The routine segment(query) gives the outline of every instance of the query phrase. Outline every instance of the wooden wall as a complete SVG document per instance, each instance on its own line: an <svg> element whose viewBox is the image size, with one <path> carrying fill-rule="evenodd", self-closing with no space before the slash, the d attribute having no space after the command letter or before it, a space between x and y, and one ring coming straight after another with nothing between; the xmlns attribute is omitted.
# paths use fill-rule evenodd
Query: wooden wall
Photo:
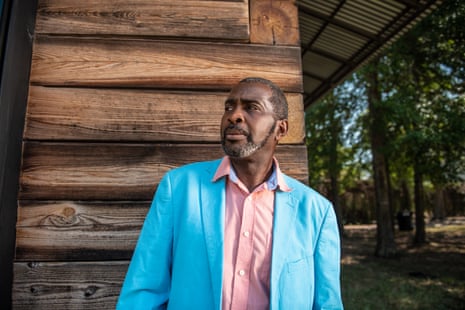
<svg viewBox="0 0 465 310"><path fill-rule="evenodd" d="M225 98L230 87L240 79L249 76L262 76L275 82L285 90L290 102L290 134L278 148L278 157L285 172L303 181L307 179L306 149L303 144L304 126L301 67L297 9L293 1L247 0L216 1L162 0L39 0L36 21L27 110L25 122L17 224L16 255L14 263L13 309L113 309L137 238L151 199L161 176L171 168L194 161L218 158L223 155L219 142L219 124Z"/></svg>

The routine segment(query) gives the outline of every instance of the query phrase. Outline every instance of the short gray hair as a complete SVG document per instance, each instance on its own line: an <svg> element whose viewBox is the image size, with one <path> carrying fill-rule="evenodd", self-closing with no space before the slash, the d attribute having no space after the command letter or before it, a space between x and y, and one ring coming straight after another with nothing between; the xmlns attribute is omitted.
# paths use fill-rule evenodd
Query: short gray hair
<svg viewBox="0 0 465 310"><path fill-rule="evenodd" d="M273 110L278 120L288 119L288 103L286 98L282 90L275 84L269 80L264 78L256 77L248 77L241 80L238 84L245 83L260 83L267 86L271 89L272 93L270 100L273 105Z"/></svg>

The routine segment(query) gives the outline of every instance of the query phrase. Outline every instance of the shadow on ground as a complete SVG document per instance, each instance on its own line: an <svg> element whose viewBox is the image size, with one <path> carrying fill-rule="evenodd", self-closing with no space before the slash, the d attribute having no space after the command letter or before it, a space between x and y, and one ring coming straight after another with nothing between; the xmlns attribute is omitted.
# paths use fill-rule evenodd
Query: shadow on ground
<svg viewBox="0 0 465 310"><path fill-rule="evenodd" d="M459 217L437 222L429 222L426 229L427 243L421 246L413 246L414 231L396 231L396 242L399 254L394 258L386 259L375 257L376 225L349 225L345 227L343 240L342 269L342 286L345 309L465 309L465 217Z"/></svg>

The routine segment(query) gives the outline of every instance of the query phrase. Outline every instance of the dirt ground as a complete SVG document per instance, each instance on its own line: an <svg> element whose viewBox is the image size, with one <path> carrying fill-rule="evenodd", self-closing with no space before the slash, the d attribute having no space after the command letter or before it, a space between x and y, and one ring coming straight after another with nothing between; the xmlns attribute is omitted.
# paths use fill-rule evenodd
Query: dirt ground
<svg viewBox="0 0 465 310"><path fill-rule="evenodd" d="M374 256L376 240L376 225L347 225L344 229L342 260L342 264L354 264L366 262L368 260L383 260L383 264L390 265L398 271L411 277L428 278L434 279L440 275L456 279L459 281L465 281L465 217L454 217L438 222L430 222L426 224L426 232L427 244L420 246L413 246L414 231L400 231L396 229L395 237L397 245L398 254L395 258L389 259L381 259Z"/></svg>

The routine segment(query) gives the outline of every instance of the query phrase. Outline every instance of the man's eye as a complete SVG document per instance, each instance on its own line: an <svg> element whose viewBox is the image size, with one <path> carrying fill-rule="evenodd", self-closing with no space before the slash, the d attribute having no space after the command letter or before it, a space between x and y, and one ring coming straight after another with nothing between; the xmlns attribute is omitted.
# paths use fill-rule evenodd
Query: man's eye
<svg viewBox="0 0 465 310"><path fill-rule="evenodd" d="M225 111L231 111L233 109L232 106L226 105L225 107Z"/></svg>
<svg viewBox="0 0 465 310"><path fill-rule="evenodd" d="M258 106L254 105L249 105L247 108L247 110L252 111L257 111L259 110Z"/></svg>

